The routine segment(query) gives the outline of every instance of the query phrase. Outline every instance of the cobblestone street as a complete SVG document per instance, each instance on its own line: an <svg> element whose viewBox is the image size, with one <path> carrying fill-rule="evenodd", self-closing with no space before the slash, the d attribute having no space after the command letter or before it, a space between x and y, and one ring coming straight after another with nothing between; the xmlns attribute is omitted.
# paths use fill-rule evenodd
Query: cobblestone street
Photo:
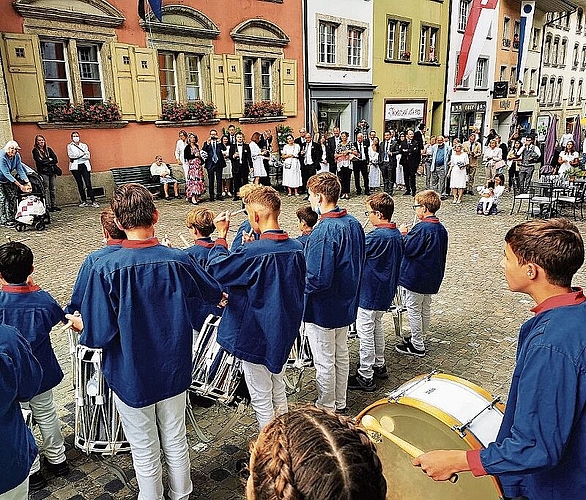
<svg viewBox="0 0 586 500"><path fill-rule="evenodd" d="M387 341L386 360L390 378L382 382L375 393L349 391L349 411L353 416L412 377L435 370L460 376L478 384L492 393L506 397L515 357L517 331L521 323L531 315L529 310L533 305L529 297L509 291L499 264L503 251L503 237L509 228L525 219L525 213L508 215L512 194L506 192L500 204L502 211L496 216L487 217L475 215L476 196L466 196L463 205L452 205L451 200L445 201L438 215L449 231L449 249L446 275L439 294L433 299L431 329L426 342L427 355L422 358L403 356L394 351L394 328L391 314L385 314ZM47 488L32 494L32 499L124 499L136 497L136 485L130 454L105 457L84 454L73 446L75 401L67 336L54 329L52 341L66 377L55 391L58 413L62 421L71 471L67 477L54 478L43 469L49 481ZM54 296L61 305L67 304L80 265L85 256L102 245L98 208L65 207L55 215L48 229L40 232L31 229L23 233L3 228L0 234L31 246L35 256L35 281ZM257 428L252 410L248 408L222 439L204 444L188 424L194 499L242 499L243 487L235 467L236 461L245 457L249 442L254 438ZM156 236L168 235L175 247L183 246L180 236L189 237L184 221L191 206L180 200L156 202L161 213ZM207 435L215 435L225 427L233 412L217 406L209 409L194 408L196 420ZM295 209L306 202L298 198L284 196L280 223L293 237L298 235ZM313 402L315 396L314 369L305 368L301 390L289 398L291 407ZM395 193L395 222L413 223L412 197ZM364 195L340 203L359 219L364 221ZM201 204L216 211L240 208L240 202L219 201ZM350 340L351 367L357 362L358 340ZM581 285L586 282L583 268L573 284ZM578 226L585 235L586 224L578 221ZM234 230L243 218L236 215ZM107 201L102 198L99 202L104 207Z"/></svg>

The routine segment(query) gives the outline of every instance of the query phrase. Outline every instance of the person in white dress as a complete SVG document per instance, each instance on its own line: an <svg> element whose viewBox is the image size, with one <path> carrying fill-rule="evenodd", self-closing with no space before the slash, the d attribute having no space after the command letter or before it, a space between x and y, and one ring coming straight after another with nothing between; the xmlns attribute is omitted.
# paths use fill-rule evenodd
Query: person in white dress
<svg viewBox="0 0 586 500"><path fill-rule="evenodd" d="M396 176L396 180L395 182L398 189L404 189L405 183L403 171L403 167L400 162L401 156L399 153L397 156ZM401 132L399 136L399 143L403 142L406 138L405 133Z"/></svg>
<svg viewBox="0 0 586 500"><path fill-rule="evenodd" d="M329 172L329 166L327 154L327 138L325 134L320 134L318 142L321 148L322 153L320 163L320 169L318 173L325 172Z"/></svg>
<svg viewBox="0 0 586 500"><path fill-rule="evenodd" d="M230 161L229 154L230 145L229 141L230 139L227 135L223 135L221 139L221 146L220 148L226 164L222 171L222 186L223 196L232 196L232 192L231 186L233 177L231 159Z"/></svg>
<svg viewBox="0 0 586 500"><path fill-rule="evenodd" d="M449 172L450 182L453 198L453 204L461 204L463 195L467 183L466 172L469 165L469 155L463 151L462 145L458 143L454 147L451 158Z"/></svg>
<svg viewBox="0 0 586 500"><path fill-rule="evenodd" d="M371 193L376 189L380 188L381 181L380 160L379 145L379 141L378 137L374 137L368 149L368 160L369 182L370 189Z"/></svg>
<svg viewBox="0 0 586 500"><path fill-rule="evenodd" d="M184 130L180 130L178 139L176 143L176 146L174 154L176 160L178 164L182 165L185 181L188 177L188 166L187 162L184 158L184 152L187 145L187 132Z"/></svg>
<svg viewBox="0 0 586 500"><path fill-rule="evenodd" d="M253 168L254 184L260 184L260 177L266 177L267 173L264 164L264 158L261 149L258 144L260 137L260 132L255 132L252 136L249 145L251 153Z"/></svg>
<svg viewBox="0 0 586 500"><path fill-rule="evenodd" d="M574 148L574 143L572 139L566 143L565 150L560 153L558 161L559 164L558 173L561 177L571 168L579 165L579 154Z"/></svg>
<svg viewBox="0 0 586 500"><path fill-rule="evenodd" d="M302 184L301 166L299 160L300 148L299 144L295 143L293 135L290 134L286 136L287 144L283 146L281 157L283 161L283 176L282 183L288 190L288 196L292 196L292 188L294 191L295 196L299 196L298 189Z"/></svg>

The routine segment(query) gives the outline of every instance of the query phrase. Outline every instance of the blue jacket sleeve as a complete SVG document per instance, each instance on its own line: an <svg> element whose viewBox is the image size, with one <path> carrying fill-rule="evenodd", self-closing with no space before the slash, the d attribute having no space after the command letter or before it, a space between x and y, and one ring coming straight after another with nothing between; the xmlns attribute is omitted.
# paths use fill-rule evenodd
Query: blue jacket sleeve
<svg viewBox="0 0 586 500"><path fill-rule="evenodd" d="M249 284L251 279L251 274L255 269L258 271L257 263L253 259L249 259L242 255L244 249L229 253L225 247L216 244L210 251L207 270L223 287L238 286L245 286Z"/></svg>
<svg viewBox="0 0 586 500"><path fill-rule="evenodd" d="M326 290L332 286L334 276L333 257L336 253L334 248L336 243L332 238L329 238L327 232L322 235L314 232L310 237L304 251L307 267L305 293L308 294L315 293Z"/></svg>
<svg viewBox="0 0 586 500"><path fill-rule="evenodd" d="M84 329L80 338L80 343L89 347L98 348L102 348L108 345L111 340L118 334L118 327L117 314L110 299L111 294L116 294L116 289L108 283L100 273L96 272L91 272L89 276L86 288L83 295L91 298L91 300L83 300L81 306L81 313L84 324Z"/></svg>
<svg viewBox="0 0 586 500"><path fill-rule="evenodd" d="M492 443L480 452L481 462L487 473L495 475L506 473L522 472L528 474L551 468L558 464L568 443L574 423L582 410L578 405L579 381L584 375L566 355L550 347L536 346L529 350L519 377L519 388L513 424L510 437L504 439L500 444Z"/></svg>
<svg viewBox="0 0 586 500"><path fill-rule="evenodd" d="M415 228L413 229L403 236L404 240L404 255L407 257L416 257L422 254L427 248L427 235L422 233Z"/></svg>

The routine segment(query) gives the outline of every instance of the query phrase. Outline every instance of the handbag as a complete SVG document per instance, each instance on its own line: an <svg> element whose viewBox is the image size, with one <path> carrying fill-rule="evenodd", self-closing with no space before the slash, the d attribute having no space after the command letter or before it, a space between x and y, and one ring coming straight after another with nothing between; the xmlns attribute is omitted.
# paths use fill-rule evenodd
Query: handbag
<svg viewBox="0 0 586 500"><path fill-rule="evenodd" d="M53 166L53 173L57 176L61 176L63 173L61 168L56 164L54 165Z"/></svg>

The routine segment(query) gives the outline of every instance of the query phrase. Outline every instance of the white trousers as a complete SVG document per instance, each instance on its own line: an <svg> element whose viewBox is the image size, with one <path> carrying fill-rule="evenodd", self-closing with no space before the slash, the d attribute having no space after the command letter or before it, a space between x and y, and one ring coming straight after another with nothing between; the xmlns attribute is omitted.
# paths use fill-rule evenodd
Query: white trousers
<svg viewBox="0 0 586 500"><path fill-rule="evenodd" d="M123 429L130 446L139 489L138 500L163 500L162 467L160 452L162 446L168 467L169 485L169 499L174 500L187 500L193 488L190 475L190 463L185 423L186 391L176 396L142 408L134 408L125 404L114 394L115 403L121 418Z"/></svg>
<svg viewBox="0 0 586 500"><path fill-rule="evenodd" d="M24 407L29 407L42 435L42 445L39 445L39 450L42 451L48 461L52 464L58 464L66 460L64 441L61 431L61 429L53 399L52 389L40 394L32 398L29 402L22 405ZM40 470L40 452L35 459L31 467L30 474L34 474Z"/></svg>
<svg viewBox="0 0 586 500"><path fill-rule="evenodd" d="M382 321L384 311L367 310L359 307L358 310L356 322L357 333L359 341L359 352L360 364L357 372L363 377L367 379L372 379L374 374L373 367L382 367L385 363L384 353L385 347L385 342Z"/></svg>
<svg viewBox="0 0 586 500"><path fill-rule="evenodd" d="M260 430L262 430L274 417L288 412L288 408L285 383L284 379L285 365L279 374L275 374L271 372L263 365L242 361L242 368L251 398L251 403L256 415Z"/></svg>
<svg viewBox="0 0 586 500"><path fill-rule="evenodd" d="M325 328L312 323L306 323L306 330L313 355L316 372L317 407L331 410L342 409L346 408L346 401L349 370L349 354L347 342L348 326L332 329Z"/></svg>
<svg viewBox="0 0 586 500"><path fill-rule="evenodd" d="M428 294L420 294L401 287L403 295L403 301L406 308L411 332L411 342L414 347L419 350L425 350L424 338L429 328L431 311L431 301L432 295Z"/></svg>
<svg viewBox="0 0 586 500"><path fill-rule="evenodd" d="M24 481L14 488L4 493L0 494L0 500L26 500L28 497L29 481L27 476Z"/></svg>

